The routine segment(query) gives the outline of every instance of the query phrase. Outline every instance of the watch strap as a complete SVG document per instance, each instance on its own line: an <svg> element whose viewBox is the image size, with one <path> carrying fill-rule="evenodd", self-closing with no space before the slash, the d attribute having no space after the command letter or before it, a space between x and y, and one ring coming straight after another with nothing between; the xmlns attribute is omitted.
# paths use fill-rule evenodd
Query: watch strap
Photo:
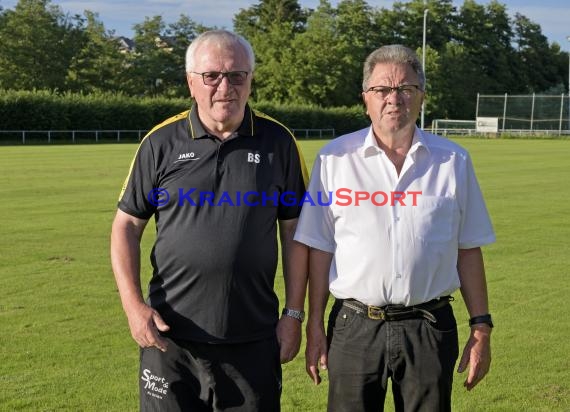
<svg viewBox="0 0 570 412"><path fill-rule="evenodd" d="M477 324L486 324L490 326L492 329L494 326L492 320L492 318L490 314L486 314L484 315L476 316L469 319L469 326L473 326Z"/></svg>
<svg viewBox="0 0 570 412"><path fill-rule="evenodd" d="M299 322L303 322L305 317L305 312L303 311L295 310L287 308L283 308L282 313L282 315L291 317L298 320Z"/></svg>

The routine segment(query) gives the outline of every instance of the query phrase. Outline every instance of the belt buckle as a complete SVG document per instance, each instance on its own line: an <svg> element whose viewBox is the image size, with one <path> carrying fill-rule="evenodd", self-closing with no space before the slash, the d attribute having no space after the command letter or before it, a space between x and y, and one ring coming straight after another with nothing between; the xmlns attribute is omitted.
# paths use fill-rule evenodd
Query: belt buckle
<svg viewBox="0 0 570 412"><path fill-rule="evenodd" d="M373 306L368 306L368 318L375 320L384 320L385 318L385 312L381 307Z"/></svg>

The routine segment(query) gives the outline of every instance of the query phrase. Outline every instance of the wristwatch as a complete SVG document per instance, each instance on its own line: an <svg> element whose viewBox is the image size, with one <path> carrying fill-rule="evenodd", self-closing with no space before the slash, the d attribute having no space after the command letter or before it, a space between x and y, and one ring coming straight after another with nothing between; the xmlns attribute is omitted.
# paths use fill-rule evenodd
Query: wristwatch
<svg viewBox="0 0 570 412"><path fill-rule="evenodd" d="M477 324L486 324L490 326L492 329L494 326L492 320L492 318L490 314L484 314L486 315L476 316L469 319L469 326L473 326Z"/></svg>
<svg viewBox="0 0 570 412"><path fill-rule="evenodd" d="M305 317L305 312L301 310L301 311L289 309L287 308L283 308L282 313L282 315L288 316L298 320L298 321L303 322Z"/></svg>

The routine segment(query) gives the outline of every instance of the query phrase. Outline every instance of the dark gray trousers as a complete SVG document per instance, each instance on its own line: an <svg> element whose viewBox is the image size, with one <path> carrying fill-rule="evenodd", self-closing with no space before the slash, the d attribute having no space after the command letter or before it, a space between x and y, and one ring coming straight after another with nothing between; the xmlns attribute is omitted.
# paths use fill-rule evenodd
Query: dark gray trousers
<svg viewBox="0 0 570 412"><path fill-rule="evenodd" d="M432 323L425 319L412 319L388 322L369 319L364 313L357 314L354 310L344 307L337 300L330 314L328 328L329 350L328 354L329 384L328 412L356 412L383 411L388 379L392 381L392 389L396 411L419 411L440 412L451 411L451 397L454 368L458 355L458 338L456 321L450 304L432 311L438 322Z"/></svg>
<svg viewBox="0 0 570 412"><path fill-rule="evenodd" d="M140 411L147 412L275 412L280 411L281 380L281 367L279 359L279 348L276 337L264 340L237 344L214 344L174 341L170 339L167 351L163 352L155 348L141 349L139 382L140 388Z"/></svg>

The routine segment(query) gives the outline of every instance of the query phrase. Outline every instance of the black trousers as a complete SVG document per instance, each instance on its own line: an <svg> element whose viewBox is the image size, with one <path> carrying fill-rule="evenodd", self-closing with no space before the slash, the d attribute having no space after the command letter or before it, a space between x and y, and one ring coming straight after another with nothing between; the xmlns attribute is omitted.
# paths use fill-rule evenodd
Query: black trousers
<svg viewBox="0 0 570 412"><path fill-rule="evenodd" d="M170 340L166 353L154 348L141 349L139 382L140 394L140 410L147 412L174 412L178 411L203 412L225 411L240 412L278 412L280 408L280 401L282 378L278 344L276 338L238 344L209 344Z"/></svg>
<svg viewBox="0 0 570 412"><path fill-rule="evenodd" d="M458 338L456 321L450 304L432 311L438 322L432 323L425 319L412 319L388 322L370 319L364 314L357 314L354 310L344 307L337 300L330 314L328 328L329 350L328 354L329 384L328 412L354 412L383 411L388 379L392 381L392 389L396 411L419 411L440 412L451 411L451 397L454 368L458 355Z"/></svg>

